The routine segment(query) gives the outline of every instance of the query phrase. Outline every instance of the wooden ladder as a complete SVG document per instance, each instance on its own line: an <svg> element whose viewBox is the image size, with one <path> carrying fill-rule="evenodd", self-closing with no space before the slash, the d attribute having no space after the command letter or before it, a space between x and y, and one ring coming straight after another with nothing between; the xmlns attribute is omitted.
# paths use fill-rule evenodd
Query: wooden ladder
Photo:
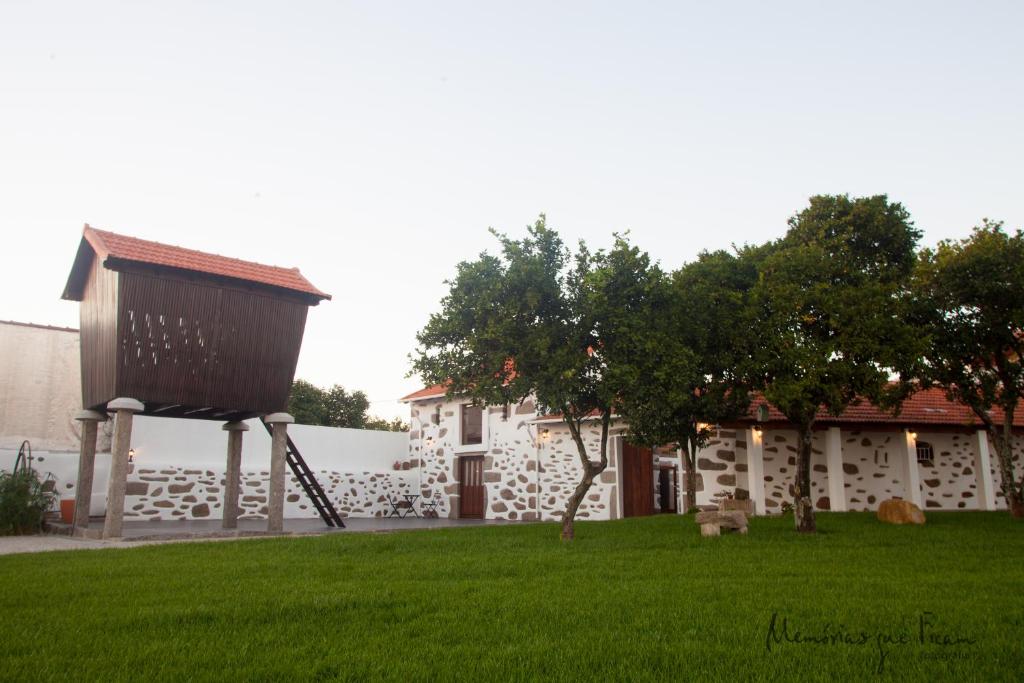
<svg viewBox="0 0 1024 683"><path fill-rule="evenodd" d="M321 517L328 526L341 528L345 528L344 523L296 447L290 436L287 436L286 460L292 472ZM261 422L273 439L273 427L261 418Z"/></svg>

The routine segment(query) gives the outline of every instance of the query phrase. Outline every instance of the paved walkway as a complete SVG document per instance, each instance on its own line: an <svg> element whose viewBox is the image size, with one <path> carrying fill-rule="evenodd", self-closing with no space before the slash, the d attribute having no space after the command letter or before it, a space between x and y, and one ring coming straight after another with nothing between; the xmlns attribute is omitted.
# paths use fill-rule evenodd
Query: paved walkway
<svg viewBox="0 0 1024 683"><path fill-rule="evenodd" d="M52 551L136 547L143 545L178 542L205 542L267 537L266 520L240 519L238 530L228 531L221 529L219 520L124 521L123 538L119 540L101 540L93 538L81 538L59 533L32 536L0 537L0 555ZM388 518L345 518L346 529L337 529L325 526L320 519L286 519L284 536L319 535L330 533L382 533L473 526L523 523L497 520L427 519L411 517L406 519ZM90 531L97 533L102 530L103 518L95 518L90 521Z"/></svg>

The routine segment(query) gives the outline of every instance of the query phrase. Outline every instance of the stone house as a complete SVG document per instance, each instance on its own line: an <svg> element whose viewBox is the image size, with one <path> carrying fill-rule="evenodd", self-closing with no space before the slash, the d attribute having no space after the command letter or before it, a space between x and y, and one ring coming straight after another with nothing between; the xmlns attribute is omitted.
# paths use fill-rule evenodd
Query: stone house
<svg viewBox="0 0 1024 683"><path fill-rule="evenodd" d="M910 398L896 417L865 402L851 407L839 418L820 414L812 454L812 491L817 510L874 510L886 498L899 497L911 500L923 509L962 510L992 510L1005 508L995 454L980 423L966 407L948 402L940 390L925 390ZM446 400L444 387L437 384L404 397L410 408L409 458L425 498L436 499L440 516L518 520L559 519L581 472L575 445L560 418L539 414L530 400L519 405L476 407L466 400ZM797 431L772 407L762 401L753 405L748 418L716 427L711 442L697 456L697 506L715 506L721 497L750 497L757 515L778 512L791 497L790 488L795 474ZM608 469L600 475L579 509L579 519L611 519L685 509L682 459L673 447L643 448L628 443L624 422L612 423ZM596 460L601 428L595 420L584 427L584 437ZM1024 437L1015 436L1015 466L1020 477Z"/></svg>

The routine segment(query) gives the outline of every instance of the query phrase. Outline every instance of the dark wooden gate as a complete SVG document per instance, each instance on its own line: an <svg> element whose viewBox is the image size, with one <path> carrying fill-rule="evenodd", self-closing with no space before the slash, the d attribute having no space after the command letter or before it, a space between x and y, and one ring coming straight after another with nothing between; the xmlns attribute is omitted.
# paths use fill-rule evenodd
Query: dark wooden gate
<svg viewBox="0 0 1024 683"><path fill-rule="evenodd" d="M460 506L459 518L468 518L483 519L485 506L485 490L483 480L483 455L479 456L464 456L459 458Z"/></svg>
<svg viewBox="0 0 1024 683"><path fill-rule="evenodd" d="M624 442L622 456L623 515L627 517L652 515L654 511L654 487L653 454L651 449L640 447Z"/></svg>

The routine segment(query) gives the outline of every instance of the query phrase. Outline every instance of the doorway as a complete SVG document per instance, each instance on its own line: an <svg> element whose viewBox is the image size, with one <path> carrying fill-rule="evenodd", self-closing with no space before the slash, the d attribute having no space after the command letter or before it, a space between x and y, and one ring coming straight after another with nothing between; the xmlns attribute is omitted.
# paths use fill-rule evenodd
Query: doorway
<svg viewBox="0 0 1024 683"><path fill-rule="evenodd" d="M677 510L678 491L677 476L677 471L674 465L669 464L667 465L660 465L658 473L658 500L661 513L675 513Z"/></svg>
<svg viewBox="0 0 1024 683"><path fill-rule="evenodd" d="M652 450L623 442L621 467L622 473L623 517L646 516L654 514L654 504L655 492L654 487L653 454Z"/></svg>
<svg viewBox="0 0 1024 683"><path fill-rule="evenodd" d="M459 517L470 519L483 519L485 507L485 489L483 481L483 465L484 455L463 456L458 459L458 465L460 500L460 506Z"/></svg>

